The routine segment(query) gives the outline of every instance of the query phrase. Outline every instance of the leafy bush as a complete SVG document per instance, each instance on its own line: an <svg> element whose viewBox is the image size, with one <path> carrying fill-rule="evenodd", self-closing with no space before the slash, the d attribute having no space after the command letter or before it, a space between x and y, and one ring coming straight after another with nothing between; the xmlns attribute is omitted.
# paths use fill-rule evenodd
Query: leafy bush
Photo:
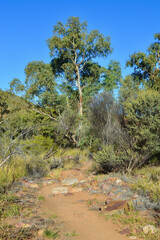
<svg viewBox="0 0 160 240"><path fill-rule="evenodd" d="M130 160L128 168L130 171L137 166L141 166L145 163L151 159L151 157L156 155L160 153L160 95L158 91L150 90L144 91L146 90L142 90L138 92L136 98L135 96L128 99L124 104L126 127L128 133L130 137Z"/></svg>
<svg viewBox="0 0 160 240"><path fill-rule="evenodd" d="M98 152L95 156L95 160L103 170L107 171L111 171L121 167L122 165L123 167L123 161L121 157L120 158L120 153L118 156L118 154L116 155L114 150L112 146L110 145L108 146L104 146L101 151Z"/></svg>
<svg viewBox="0 0 160 240"><path fill-rule="evenodd" d="M31 153L36 155L39 154L44 153L46 151L50 150L53 145L53 140L49 137L45 137L41 135L37 135L30 139L24 141L26 142L24 142L25 146L24 149Z"/></svg>

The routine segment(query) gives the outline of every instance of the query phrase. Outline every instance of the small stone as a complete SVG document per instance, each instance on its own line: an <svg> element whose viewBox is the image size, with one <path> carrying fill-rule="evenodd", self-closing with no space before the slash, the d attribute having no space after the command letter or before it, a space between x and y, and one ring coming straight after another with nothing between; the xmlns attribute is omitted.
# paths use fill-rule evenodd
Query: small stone
<svg viewBox="0 0 160 240"><path fill-rule="evenodd" d="M117 186L118 185L121 185L122 183L122 181L119 177L116 181Z"/></svg>
<svg viewBox="0 0 160 240"><path fill-rule="evenodd" d="M128 228L123 229L120 233L120 234L125 235L130 234L130 229Z"/></svg>
<svg viewBox="0 0 160 240"><path fill-rule="evenodd" d="M30 228L32 226L29 224L24 224L23 228Z"/></svg>
<svg viewBox="0 0 160 240"><path fill-rule="evenodd" d="M135 236L131 236L128 238L133 240L138 238Z"/></svg>
<svg viewBox="0 0 160 240"><path fill-rule="evenodd" d="M40 187L36 184L30 184L30 187L33 188L38 188Z"/></svg>
<svg viewBox="0 0 160 240"><path fill-rule="evenodd" d="M18 228L30 228L32 226L30 224L26 224L22 222L20 222L16 224L15 227Z"/></svg>
<svg viewBox="0 0 160 240"><path fill-rule="evenodd" d="M72 193L82 192L84 190L81 188L73 188L69 191Z"/></svg>
<svg viewBox="0 0 160 240"><path fill-rule="evenodd" d="M134 198L138 198L140 196L138 194L134 194L133 197Z"/></svg>
<svg viewBox="0 0 160 240"><path fill-rule="evenodd" d="M16 224L15 227L18 228L22 228L24 225L24 223L22 222L20 222Z"/></svg>
<svg viewBox="0 0 160 240"><path fill-rule="evenodd" d="M85 183L85 180L81 180L80 183Z"/></svg>
<svg viewBox="0 0 160 240"><path fill-rule="evenodd" d="M53 194L67 194L68 192L68 188L66 187L55 187L57 188L53 188L52 191Z"/></svg>
<svg viewBox="0 0 160 240"><path fill-rule="evenodd" d="M156 229L153 225L146 225L143 229L144 234L148 235L146 234L150 233L152 234L156 233L157 230Z"/></svg>
<svg viewBox="0 0 160 240"><path fill-rule="evenodd" d="M44 230L42 229L38 231L38 235L42 237L44 233Z"/></svg>
<svg viewBox="0 0 160 240"><path fill-rule="evenodd" d="M109 191L108 196L112 196L111 197L116 195L112 192L110 192Z"/></svg>
<svg viewBox="0 0 160 240"><path fill-rule="evenodd" d="M64 185L71 185L75 184L79 182L77 178L69 178L62 181L63 186Z"/></svg>
<svg viewBox="0 0 160 240"><path fill-rule="evenodd" d="M55 197L55 195L53 194L49 194L48 197Z"/></svg>

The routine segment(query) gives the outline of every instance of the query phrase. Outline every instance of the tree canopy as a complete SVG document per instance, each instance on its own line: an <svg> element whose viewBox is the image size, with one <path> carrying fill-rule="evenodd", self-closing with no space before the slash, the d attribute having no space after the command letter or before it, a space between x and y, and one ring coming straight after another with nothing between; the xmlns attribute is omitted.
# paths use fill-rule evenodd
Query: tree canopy
<svg viewBox="0 0 160 240"><path fill-rule="evenodd" d="M82 96L83 89L89 84L90 84L91 78L86 76L90 73L94 76L94 80L92 79L93 84L103 71L96 63L93 63L93 59L100 57L107 57L112 51L110 44L110 37L105 37L97 30L88 31L86 22L81 23L78 17L70 17L67 21L65 25L59 21L53 28L53 36L47 40L50 51L50 56L54 58L52 62L52 65L56 73L62 75L66 82L66 84L71 86L75 89L78 89L79 110L80 116L83 113L82 108L83 101ZM58 64L58 70L57 67L57 62Z"/></svg>
<svg viewBox="0 0 160 240"><path fill-rule="evenodd" d="M133 67L134 68L134 72L132 74L133 78L134 76L134 81L138 82L139 83L145 87L154 89L160 91L160 34L155 34L154 36L155 42L149 46L147 53L148 54L141 52L135 53L131 55L129 60L127 62L127 66Z"/></svg>

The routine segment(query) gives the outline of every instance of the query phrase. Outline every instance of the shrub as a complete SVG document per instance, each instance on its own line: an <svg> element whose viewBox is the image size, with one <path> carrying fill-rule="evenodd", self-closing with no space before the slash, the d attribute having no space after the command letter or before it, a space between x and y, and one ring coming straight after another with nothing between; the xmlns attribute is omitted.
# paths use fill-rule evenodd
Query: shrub
<svg viewBox="0 0 160 240"><path fill-rule="evenodd" d="M25 143L25 150L26 150L32 153L33 154L37 155L38 153L38 155L45 152L46 151L48 151L53 145L54 144L52 139L49 137L45 137L41 135L37 135L30 139L26 140L25 139L24 145Z"/></svg>
<svg viewBox="0 0 160 240"><path fill-rule="evenodd" d="M43 158L39 155L40 156L31 155L33 156L28 156L27 160L26 161L26 171L28 175L33 175L35 177L39 177L44 176L49 172L50 168L50 162L45 160L43 160Z"/></svg>
<svg viewBox="0 0 160 240"><path fill-rule="evenodd" d="M121 167L122 165L123 167L123 161L119 153L119 156L118 154L116 155L114 150L112 146L110 145L108 146L104 146L101 151L98 152L95 156L95 160L103 170L107 171L111 171Z"/></svg>
<svg viewBox="0 0 160 240"><path fill-rule="evenodd" d="M142 90L138 92L136 98L135 96L128 99L124 104L126 127L131 140L130 143L130 149L131 155L128 170L131 170L137 166L141 166L148 161L154 156L160 153L160 95L158 91L150 90L144 91L146 90Z"/></svg>
<svg viewBox="0 0 160 240"><path fill-rule="evenodd" d="M133 171L133 173L135 177L137 180L132 186L133 190L142 192L144 195L149 197L151 201L156 202L158 203L160 200L160 168L156 167L148 167L149 166L142 168L143 169Z"/></svg>
<svg viewBox="0 0 160 240"><path fill-rule="evenodd" d="M0 168L0 192L2 192L10 185L15 181L26 175L26 168L24 162L25 161L20 158L15 158L17 159L12 159L11 163L8 164Z"/></svg>

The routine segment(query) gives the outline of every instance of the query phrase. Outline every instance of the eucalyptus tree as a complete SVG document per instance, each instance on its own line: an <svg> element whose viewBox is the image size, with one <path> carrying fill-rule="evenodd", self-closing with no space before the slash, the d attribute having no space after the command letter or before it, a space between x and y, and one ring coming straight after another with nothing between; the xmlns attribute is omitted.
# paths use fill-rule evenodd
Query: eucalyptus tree
<svg viewBox="0 0 160 240"><path fill-rule="evenodd" d="M47 40L50 51L50 55L53 59L52 66L56 73L57 73L65 79L67 86L71 86L72 90L77 88L78 92L78 107L80 116L84 115L83 114L83 92L89 82L86 78L84 79L84 71L86 67L87 69L88 64L92 64L92 68L93 66L97 67L97 65L93 65L93 60L99 57L107 57L112 51L110 44L110 38L104 36L97 30L88 31L86 22L81 23L78 17L71 17L66 21L66 25L59 21L53 28L53 36ZM58 71L56 69L58 64Z"/></svg>
<svg viewBox="0 0 160 240"><path fill-rule="evenodd" d="M127 66L135 68L132 74L133 78L133 80L145 87L160 91L160 34L155 34L154 37L155 41L149 47L147 53L139 52L135 53L131 55L129 61L127 61Z"/></svg>

